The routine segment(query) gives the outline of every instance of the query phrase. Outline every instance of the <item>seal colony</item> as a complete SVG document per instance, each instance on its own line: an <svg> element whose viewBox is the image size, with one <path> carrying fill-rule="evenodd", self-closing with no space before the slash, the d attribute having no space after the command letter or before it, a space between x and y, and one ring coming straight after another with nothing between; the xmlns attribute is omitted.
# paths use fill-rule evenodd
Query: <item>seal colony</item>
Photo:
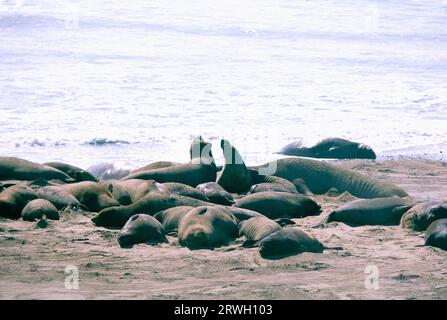
<svg viewBox="0 0 447 320"><path fill-rule="evenodd" d="M229 141L222 139L220 144L225 160L224 167L217 166L211 152L211 145L200 136L193 139L190 149L190 162L178 163L161 160L127 172L107 179L72 165L56 162L40 164L12 157L0 157L0 216L9 219L22 219L26 221L38 221L39 225L46 226L58 222L60 211L69 208L86 212L91 218L91 223L99 228L121 229L116 244L127 249L140 242L155 245L181 245L192 250L217 248L222 246L235 245L240 249L257 247L262 258L275 259L305 252L320 253L328 249L343 250L342 245L330 248L326 246L308 230L303 230L299 225L299 219L322 214L315 197L335 190L339 193L348 193L357 199L331 211L316 228L333 223L342 223L353 227L365 225L400 225L404 228L419 232L425 231L426 245L435 246L445 250L447 205L442 202L417 203L408 193L397 185L336 166L328 162L301 158L286 158L251 167L246 166L240 153ZM318 144L320 148L326 148L332 142L335 149L350 150L354 147L362 151L371 149L344 141L334 140ZM179 238L173 241L165 236Z"/></svg>

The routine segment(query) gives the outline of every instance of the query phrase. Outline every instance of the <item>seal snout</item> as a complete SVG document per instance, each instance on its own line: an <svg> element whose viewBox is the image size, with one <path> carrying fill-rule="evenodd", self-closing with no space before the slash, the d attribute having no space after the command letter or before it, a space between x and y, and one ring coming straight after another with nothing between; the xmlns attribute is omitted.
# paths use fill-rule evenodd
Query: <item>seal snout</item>
<svg viewBox="0 0 447 320"><path fill-rule="evenodd" d="M207 248L209 247L208 242L208 238L204 230L200 228L192 230L191 230L188 237L185 242L185 244L188 248L193 249L202 249Z"/></svg>

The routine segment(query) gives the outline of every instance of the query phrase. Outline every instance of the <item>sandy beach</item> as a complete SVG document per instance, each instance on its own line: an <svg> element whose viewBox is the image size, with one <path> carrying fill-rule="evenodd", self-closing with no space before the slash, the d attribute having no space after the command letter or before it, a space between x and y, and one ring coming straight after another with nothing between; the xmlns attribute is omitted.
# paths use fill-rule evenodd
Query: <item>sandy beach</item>
<svg viewBox="0 0 447 320"><path fill-rule="evenodd" d="M342 246L345 250L337 251L326 250L323 254L306 253L278 260L268 260L261 258L256 248L246 249L239 246L243 239L238 239L234 244L214 250L203 250L191 251L178 245L175 237L169 237L170 243L156 246L137 245L130 249L121 249L116 240L117 231L94 226L90 220L91 213L63 210L60 221L51 221L47 229L36 228L36 223L0 219L0 299L7 299L447 299L447 252L435 248L423 246L423 234L410 232L397 226L390 227L378 226L350 227L341 223L330 223L322 227L315 227L331 210L344 203L355 199L349 194L332 192L314 197L324 210L320 216L295 219L296 224L311 232L327 246ZM420 160L402 160L372 161L357 160L336 162L335 164L394 183L404 188L417 201L432 199L447 201L447 167L445 163ZM76 266L79 271L79 289L65 289L66 266ZM379 273L378 289L366 289L365 284L367 266L377 266Z"/></svg>

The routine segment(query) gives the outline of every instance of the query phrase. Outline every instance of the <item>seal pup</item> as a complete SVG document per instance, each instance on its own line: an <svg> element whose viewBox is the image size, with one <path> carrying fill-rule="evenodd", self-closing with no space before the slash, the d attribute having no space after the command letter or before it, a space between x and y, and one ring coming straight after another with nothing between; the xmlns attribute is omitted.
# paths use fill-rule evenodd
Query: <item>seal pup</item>
<svg viewBox="0 0 447 320"><path fill-rule="evenodd" d="M233 146L226 140L222 138L221 143L221 147L223 151L225 160L225 164L221 172L218 176L216 182L220 185L227 191L233 193L241 193L249 191L249 190L252 185L252 179L251 174L244 162L240 154L237 149Z"/></svg>
<svg viewBox="0 0 447 320"><path fill-rule="evenodd" d="M415 205L412 199L395 197L384 197L386 198L366 199L355 200L344 205L331 212L326 218L324 222L326 223L334 221L341 222L351 226L374 225L399 225L402 215Z"/></svg>
<svg viewBox="0 0 447 320"><path fill-rule="evenodd" d="M439 219L430 224L425 233L425 245L437 247L447 251L447 219Z"/></svg>
<svg viewBox="0 0 447 320"><path fill-rule="evenodd" d="M416 231L425 231L427 228L433 221L444 218L447 218L447 204L433 201L423 202L416 205L406 212L402 217L400 225L404 228L409 229Z"/></svg>
<svg viewBox="0 0 447 320"><path fill-rule="evenodd" d="M178 232L179 242L182 246L186 246L190 249L210 249L224 245L238 237L237 220L231 212L224 206L215 207L205 206L201 206L189 211L183 218L180 223Z"/></svg>
<svg viewBox="0 0 447 320"><path fill-rule="evenodd" d="M134 244L143 243L160 243L162 242L167 243L169 242L165 236L163 227L160 222L153 217L145 214L135 214L128 220L118 235L117 240L120 246L126 248L132 247Z"/></svg>
<svg viewBox="0 0 447 320"><path fill-rule="evenodd" d="M321 211L319 205L309 197L302 195L283 192L262 192L258 193L250 194L236 201L235 206L251 210L258 212L271 219L282 218L280 217L293 218L300 218L308 216L318 215Z"/></svg>
<svg viewBox="0 0 447 320"><path fill-rule="evenodd" d="M50 202L46 200L42 199L36 199L27 203L23 209L21 214L24 221L29 221L33 222L33 221L41 219L45 216L49 219L54 220L59 220L59 213L56 207Z"/></svg>
<svg viewBox="0 0 447 320"><path fill-rule="evenodd" d="M15 185L5 189L5 190L0 193L0 216L5 218L16 219L20 218L23 208L31 201L38 198L34 190L26 186L20 185Z"/></svg>
<svg viewBox="0 0 447 320"><path fill-rule="evenodd" d="M292 142L281 149L278 153L287 155L317 158L342 159L376 159L376 155L370 146L360 143L338 138L328 138L319 142L315 145L311 147L302 147L300 142Z"/></svg>

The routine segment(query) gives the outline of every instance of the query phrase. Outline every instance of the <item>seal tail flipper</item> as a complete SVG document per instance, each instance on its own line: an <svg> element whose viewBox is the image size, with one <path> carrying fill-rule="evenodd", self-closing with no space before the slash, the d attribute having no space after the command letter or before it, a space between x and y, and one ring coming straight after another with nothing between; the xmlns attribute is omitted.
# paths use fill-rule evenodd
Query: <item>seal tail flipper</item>
<svg viewBox="0 0 447 320"><path fill-rule="evenodd" d="M327 247L329 246L324 246L324 249L327 250L334 250L341 251L345 249L341 246L335 246Z"/></svg>
<svg viewBox="0 0 447 320"><path fill-rule="evenodd" d="M247 248L251 248L256 247L258 246L258 242L260 241L256 240L246 240L242 243L242 247Z"/></svg>

